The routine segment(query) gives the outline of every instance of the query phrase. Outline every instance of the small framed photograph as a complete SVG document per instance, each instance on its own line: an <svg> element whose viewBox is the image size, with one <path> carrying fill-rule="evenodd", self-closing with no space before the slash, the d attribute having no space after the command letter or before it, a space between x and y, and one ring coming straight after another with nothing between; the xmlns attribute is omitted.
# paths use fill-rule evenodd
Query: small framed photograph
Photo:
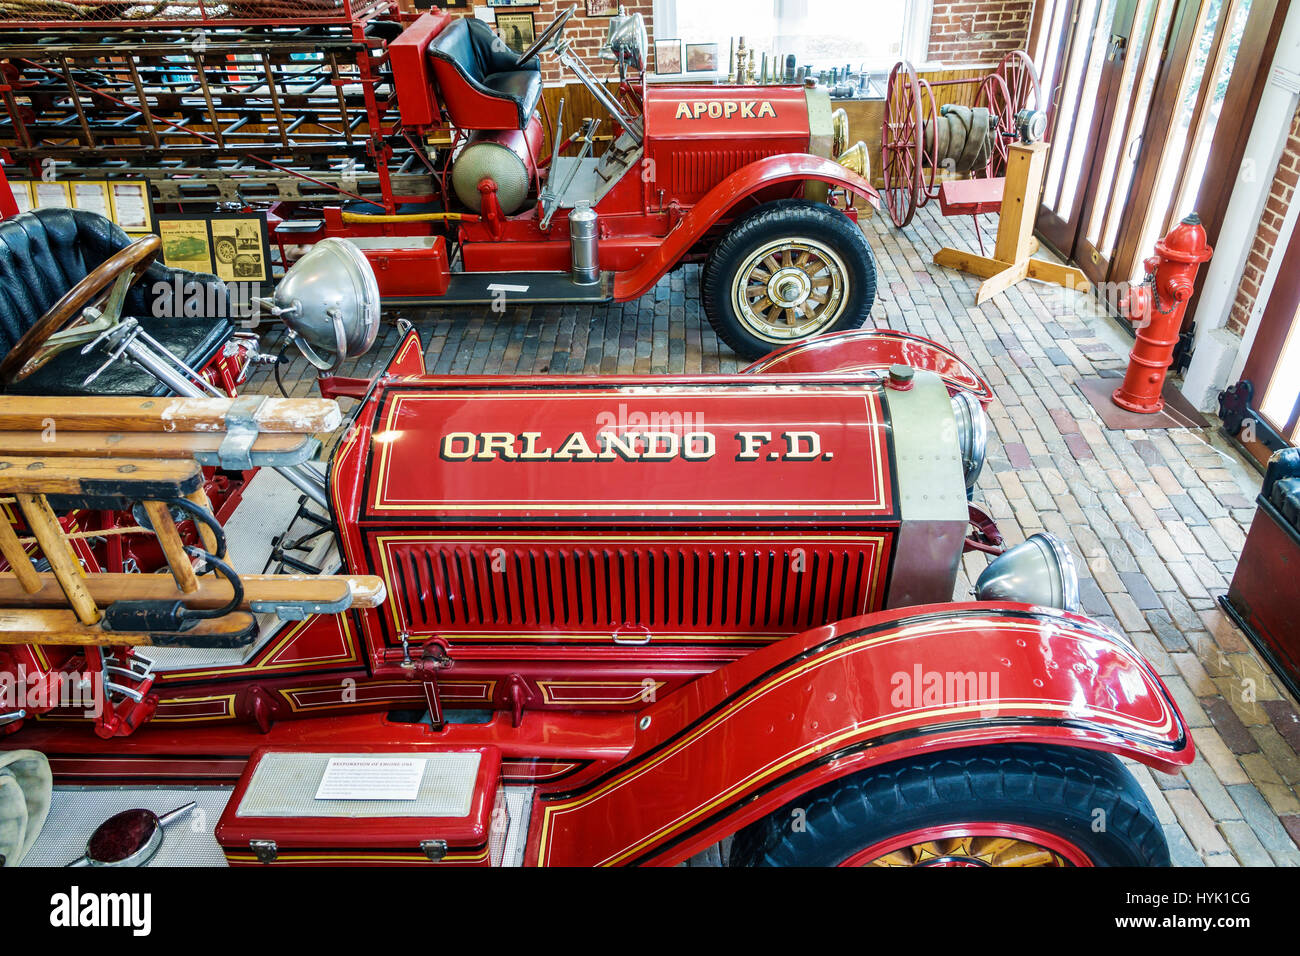
<svg viewBox="0 0 1300 956"><path fill-rule="evenodd" d="M533 12L524 12L514 13L498 12L495 19L498 33L502 40L515 52L521 53L528 49L536 40Z"/></svg>
<svg viewBox="0 0 1300 956"><path fill-rule="evenodd" d="M689 43L685 45L686 55L686 72L719 72L719 43Z"/></svg>
<svg viewBox="0 0 1300 956"><path fill-rule="evenodd" d="M682 44L681 39L665 39L654 41L654 63L656 75L675 75L683 73Z"/></svg>
<svg viewBox="0 0 1300 956"><path fill-rule="evenodd" d="M612 18L618 14L619 3L618 0L585 0L585 14L589 17L607 17Z"/></svg>

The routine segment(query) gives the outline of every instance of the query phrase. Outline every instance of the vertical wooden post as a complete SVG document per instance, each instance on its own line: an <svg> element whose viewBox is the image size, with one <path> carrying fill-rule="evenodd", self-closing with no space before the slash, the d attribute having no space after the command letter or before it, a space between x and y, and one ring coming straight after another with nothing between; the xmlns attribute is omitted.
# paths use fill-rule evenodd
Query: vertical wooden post
<svg viewBox="0 0 1300 956"><path fill-rule="evenodd" d="M994 258L1002 262L1017 264L1031 257L1033 246L1033 232L1049 147L1042 141L1028 145L1017 143L1009 147L1005 176L1004 199L1001 207Z"/></svg>

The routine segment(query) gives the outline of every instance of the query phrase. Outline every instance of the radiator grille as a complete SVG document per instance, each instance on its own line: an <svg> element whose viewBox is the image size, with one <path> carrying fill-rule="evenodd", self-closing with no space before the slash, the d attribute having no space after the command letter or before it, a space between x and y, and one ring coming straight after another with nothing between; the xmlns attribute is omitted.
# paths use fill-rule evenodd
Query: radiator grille
<svg viewBox="0 0 1300 956"><path fill-rule="evenodd" d="M882 563L878 539L850 543L782 548L739 544L693 549L639 545L572 547L391 543L386 548L390 584L406 629L414 634L481 628L603 630L633 624L653 629L747 632L792 632L879 608L877 579Z"/></svg>
<svg viewBox="0 0 1300 956"><path fill-rule="evenodd" d="M669 168L671 179L668 189L670 194L683 202L692 202L700 198L724 178L747 164L777 153L771 150L735 148L681 150L671 154Z"/></svg>

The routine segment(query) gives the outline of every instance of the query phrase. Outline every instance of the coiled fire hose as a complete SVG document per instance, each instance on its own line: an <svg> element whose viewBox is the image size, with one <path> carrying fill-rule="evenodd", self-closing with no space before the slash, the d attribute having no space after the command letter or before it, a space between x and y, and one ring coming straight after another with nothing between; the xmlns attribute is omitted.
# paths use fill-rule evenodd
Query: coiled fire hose
<svg viewBox="0 0 1300 956"><path fill-rule="evenodd" d="M928 118L925 123L923 145L927 149L933 142L936 154L934 164L937 168L959 174L963 174L986 167L992 154L998 132L996 119L988 108L946 104L940 108L938 118Z"/></svg>

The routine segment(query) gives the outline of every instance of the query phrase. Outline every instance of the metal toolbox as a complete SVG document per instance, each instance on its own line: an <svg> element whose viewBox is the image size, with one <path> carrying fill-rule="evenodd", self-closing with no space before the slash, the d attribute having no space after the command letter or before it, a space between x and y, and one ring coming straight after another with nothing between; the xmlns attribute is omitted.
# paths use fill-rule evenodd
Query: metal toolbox
<svg viewBox="0 0 1300 956"><path fill-rule="evenodd" d="M320 748L263 748L253 753L216 827L216 835L229 864L364 865L436 864L483 866L500 865L509 820L500 773L500 752L495 748L401 748L364 747L343 751Z"/></svg>

